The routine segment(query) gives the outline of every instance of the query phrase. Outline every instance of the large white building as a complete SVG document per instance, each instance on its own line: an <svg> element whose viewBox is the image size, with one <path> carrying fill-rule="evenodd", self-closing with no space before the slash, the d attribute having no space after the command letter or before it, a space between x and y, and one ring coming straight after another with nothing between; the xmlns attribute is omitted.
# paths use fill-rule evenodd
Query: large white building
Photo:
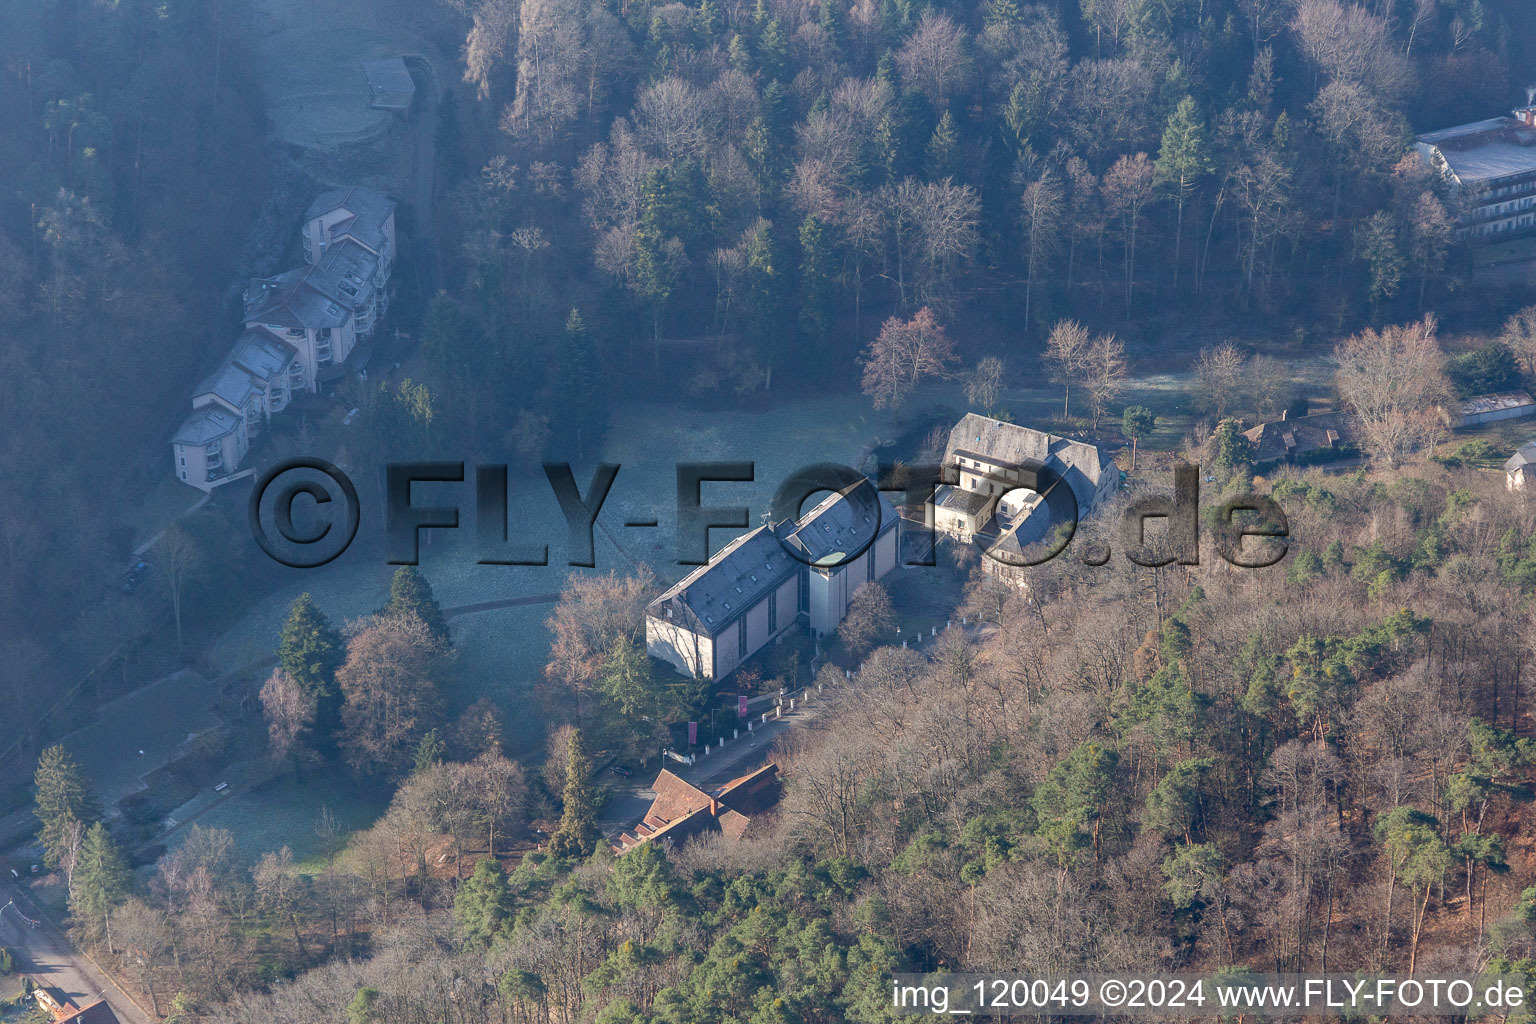
<svg viewBox="0 0 1536 1024"><path fill-rule="evenodd" d="M1419 135L1414 149L1430 168L1445 176L1465 202L1458 219L1457 236L1504 238L1536 229L1536 104L1514 110L1511 116L1494 118Z"/></svg>
<svg viewBox="0 0 1536 1024"><path fill-rule="evenodd" d="M818 635L833 631L844 617L857 586L879 579L896 567L900 546L900 520L893 507L881 495L877 513L843 492L832 494L798 519L759 527L739 537L652 602L646 610L647 653L668 662L685 676L721 679L779 635L801 622ZM855 550L860 554L843 562Z"/></svg>
<svg viewBox="0 0 1536 1024"><path fill-rule="evenodd" d="M208 491L236 472L254 437L300 392L317 392L337 375L359 342L369 336L387 307L387 282L397 254L393 200L357 187L323 193L306 211L302 232L306 265L273 277L252 280L244 295L245 330L216 371L199 383L192 396L193 411L172 439L174 471L181 481Z"/></svg>

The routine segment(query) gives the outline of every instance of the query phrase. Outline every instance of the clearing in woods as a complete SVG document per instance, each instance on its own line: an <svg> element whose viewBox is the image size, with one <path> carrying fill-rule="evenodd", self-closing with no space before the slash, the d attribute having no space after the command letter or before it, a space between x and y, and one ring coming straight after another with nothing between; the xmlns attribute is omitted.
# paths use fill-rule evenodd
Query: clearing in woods
<svg viewBox="0 0 1536 1024"><path fill-rule="evenodd" d="M395 0L256 0L247 8L258 69L266 95L273 142L328 154L386 135L395 114L370 108L371 93L362 67L363 61L418 54L439 69L446 65L432 38L431 19L442 20L443 9L430 3Z"/></svg>

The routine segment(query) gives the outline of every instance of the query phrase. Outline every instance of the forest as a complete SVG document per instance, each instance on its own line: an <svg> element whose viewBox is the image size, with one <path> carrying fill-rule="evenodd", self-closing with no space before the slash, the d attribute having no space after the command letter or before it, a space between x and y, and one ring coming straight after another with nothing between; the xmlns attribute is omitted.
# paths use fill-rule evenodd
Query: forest
<svg viewBox="0 0 1536 1024"><path fill-rule="evenodd" d="M259 698L272 760L297 775L334 762L394 788L375 825L349 835L326 815L314 824L323 852L301 863L287 847L247 860L227 831L195 825L156 862L134 865L67 749L44 749L32 777L48 866L65 874L74 936L177 1024L868 1022L889 1020L892 971L1429 971L1536 970L1536 897L1529 816L1536 752L1529 681L1536 516L1472 441L1447 452L1437 402L1534 381L1536 330L1530 297L1475 288L1480 246L1452 232L1464 202L1410 152L1414 133L1505 114L1536 79L1536 9L1518 0L824 0L820 1L444 0L434 10L463 53L437 106L435 233L442 289L394 307L417 341L404 381L348 383L342 398L361 415L345 458L365 467L408 458L595 459L615 404L640 389L680 408L763 408L790 395L864 393L873 408L904 408L919 382L964 376L967 402L993 412L1003 391L1046 377L1064 386L1059 429L1149 438L1155 412L1119 402L1127 368L1185 370L1197 429L1128 458L1133 493L1178 457L1201 462L1220 495L1250 490L1256 469L1240 428L1307 403L1286 360L1331 359L1338 401L1361 422L1358 458L1348 469L1270 468L1263 483L1291 520L1291 554L1269 569L1052 560L1021 590L999 585L964 550L944 557L965 584L953 625L920 650L889 645L885 596L869 589L839 642L859 657L816 677L826 704L779 747L784 803L747 837L615 854L598 833L593 751L647 749L660 722L699 708L709 693L658 677L641 647L649 573L571 579L549 618L552 646L534 710L554 731L543 759L511 760L488 704L447 721L436 689L454 645L429 585L407 570L376 614L342 625L302 598L290 610ZM245 38L219 2L49 0L41 17L0 14L18 32L0 98L1 172L0 302L13 338L0 349L0 469L8 478L0 522L9 568L0 585L0 704L27 708L59 693L112 644L154 628L147 614L98 600L100 569L122 553L109 494L164 472L160 446L197 364L227 340L228 296L265 183L260 83L243 77ZM1089 542L1119 518L1113 506L1083 526ZM766 664L765 687L800 666L788 657Z"/></svg>

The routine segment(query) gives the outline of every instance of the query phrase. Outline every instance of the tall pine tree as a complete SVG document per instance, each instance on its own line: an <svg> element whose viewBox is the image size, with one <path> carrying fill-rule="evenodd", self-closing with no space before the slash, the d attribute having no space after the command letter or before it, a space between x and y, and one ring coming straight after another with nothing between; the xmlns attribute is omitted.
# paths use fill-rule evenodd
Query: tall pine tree
<svg viewBox="0 0 1536 1024"><path fill-rule="evenodd" d="M556 857L587 857L595 850L599 836L596 825L594 801L590 780L591 765L583 747L581 731L577 729L572 731L567 747L566 782L562 796L563 808L560 822L550 839L549 852Z"/></svg>
<svg viewBox="0 0 1536 1024"><path fill-rule="evenodd" d="M314 604L310 595L304 592L294 601L279 634L278 658L280 666L304 691L315 707L314 735L323 748L331 745L340 726L341 697L334 674L345 659L345 651L341 636Z"/></svg>
<svg viewBox="0 0 1536 1024"><path fill-rule="evenodd" d="M415 614L445 646L451 643L447 621L426 578L415 566L403 565L398 568L392 578L389 601L381 611L381 615L388 616L410 612Z"/></svg>
<svg viewBox="0 0 1536 1024"><path fill-rule="evenodd" d="M99 804L75 761L62 745L53 745L42 752L34 775L35 793L35 814L41 826L37 836L44 848L44 862L51 868L58 867L62 856L66 853L75 826L96 820L100 814Z"/></svg>
<svg viewBox="0 0 1536 1024"><path fill-rule="evenodd" d="M82 921L100 919L109 950L114 952L110 919L111 911L123 902L130 892L132 877L119 849L100 822L96 822L86 834L73 875L69 903L71 914Z"/></svg>
<svg viewBox="0 0 1536 1024"><path fill-rule="evenodd" d="M574 440L573 453L579 458L597 450L608 427L608 412L600 357L594 340L588 331L579 310L572 308L566 321L556 376L557 389L556 406L564 423L567 435Z"/></svg>

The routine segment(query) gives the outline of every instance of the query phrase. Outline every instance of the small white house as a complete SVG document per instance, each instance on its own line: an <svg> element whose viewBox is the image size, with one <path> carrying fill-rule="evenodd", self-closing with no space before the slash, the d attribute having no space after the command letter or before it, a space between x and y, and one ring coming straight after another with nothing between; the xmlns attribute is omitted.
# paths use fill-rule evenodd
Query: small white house
<svg viewBox="0 0 1536 1024"><path fill-rule="evenodd" d="M1536 464L1536 441L1531 441L1520 447L1504 465L1506 476L1506 485L1509 491L1524 491L1529 481L1536 478L1536 470L1531 470Z"/></svg>

